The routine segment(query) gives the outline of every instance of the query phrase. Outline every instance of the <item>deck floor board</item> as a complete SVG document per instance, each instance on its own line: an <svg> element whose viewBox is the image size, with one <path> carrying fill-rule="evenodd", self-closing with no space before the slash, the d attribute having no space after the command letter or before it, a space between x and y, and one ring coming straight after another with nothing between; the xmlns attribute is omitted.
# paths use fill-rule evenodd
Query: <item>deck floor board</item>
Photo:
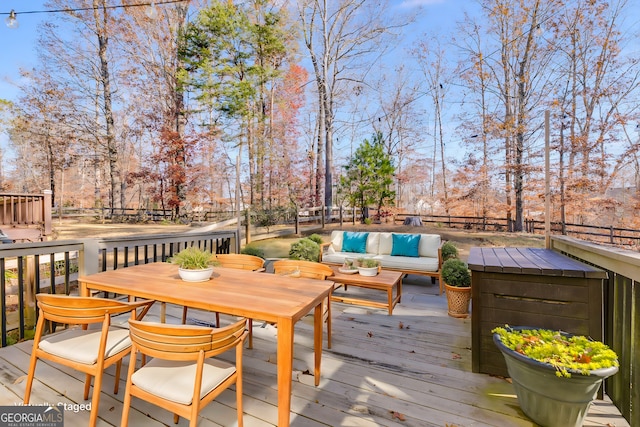
<svg viewBox="0 0 640 427"><path fill-rule="evenodd" d="M295 333L291 425L308 427L335 426L372 427L428 426L536 426L520 410L511 384L505 379L471 372L471 320L447 317L446 296L437 296L438 287L423 279L404 283L402 300L390 317L386 310L332 302L333 347L327 350L325 335L320 386L316 387L309 372L313 370L313 325L310 316L297 323ZM254 349L244 351L244 422L247 427L272 427L277 424L276 328L259 320L254 320ZM55 402L82 404L83 374L56 365L39 362L32 394L32 403ZM31 348L31 341L0 349L0 405L21 404ZM125 382L120 378L120 393L112 394L115 368L110 367L104 380L100 406L99 426L119 426ZM198 426L231 426L236 424L235 391L227 390L202 412ZM172 414L134 398L129 425L161 426L173 425ZM622 427L629 426L609 400L593 403L585 426L594 427L612 425ZM89 414L82 411L75 413L67 411L65 415L66 425L86 425ZM211 322L212 314L190 309L189 317L198 322ZM168 321L178 323L182 307L168 306L167 311ZM347 292L376 299L376 293L351 286ZM123 365L123 377L129 362L126 358ZM187 426L187 421L181 418L179 426ZM224 322L232 321L231 317L222 316ZM232 361L233 354L224 356Z"/></svg>

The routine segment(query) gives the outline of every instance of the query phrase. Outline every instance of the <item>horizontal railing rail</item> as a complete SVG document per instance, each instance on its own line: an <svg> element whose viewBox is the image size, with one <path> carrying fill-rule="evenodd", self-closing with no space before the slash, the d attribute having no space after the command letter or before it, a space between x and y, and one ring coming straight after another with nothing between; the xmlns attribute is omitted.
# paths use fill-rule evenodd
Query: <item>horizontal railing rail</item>
<svg viewBox="0 0 640 427"><path fill-rule="evenodd" d="M552 249L607 271L609 279L605 281L604 294L603 321L605 342L618 354L620 366L618 373L605 381L606 392L632 427L640 425L640 391L634 385L640 383L640 254L634 251L616 248L611 248L565 236L551 236L550 240Z"/></svg>
<svg viewBox="0 0 640 427"><path fill-rule="evenodd" d="M239 240L235 231L225 231L190 232L171 234L145 234L103 239L85 239L0 245L0 287L1 345L5 346L19 340L30 338L35 324L35 294L40 292L69 294L75 292L77 285L77 276L152 262L163 262L185 247L194 245L215 253L236 253L239 249Z"/></svg>

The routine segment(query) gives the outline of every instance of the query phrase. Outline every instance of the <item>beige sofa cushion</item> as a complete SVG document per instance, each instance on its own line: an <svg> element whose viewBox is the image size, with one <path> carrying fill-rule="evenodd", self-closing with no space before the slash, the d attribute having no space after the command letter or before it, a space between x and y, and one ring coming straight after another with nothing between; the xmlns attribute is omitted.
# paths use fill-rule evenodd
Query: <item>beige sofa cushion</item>
<svg viewBox="0 0 640 427"><path fill-rule="evenodd" d="M328 248L328 253L331 254L339 252L342 252L343 241L344 231L334 230L331 234L331 244ZM379 238L379 232L369 232L367 237L366 248L366 254L378 254ZM353 257L357 257L359 253L350 253Z"/></svg>
<svg viewBox="0 0 640 427"><path fill-rule="evenodd" d="M441 239L440 235L428 234L421 234L419 246L419 253L420 257L425 257L438 258L438 250L441 244Z"/></svg>

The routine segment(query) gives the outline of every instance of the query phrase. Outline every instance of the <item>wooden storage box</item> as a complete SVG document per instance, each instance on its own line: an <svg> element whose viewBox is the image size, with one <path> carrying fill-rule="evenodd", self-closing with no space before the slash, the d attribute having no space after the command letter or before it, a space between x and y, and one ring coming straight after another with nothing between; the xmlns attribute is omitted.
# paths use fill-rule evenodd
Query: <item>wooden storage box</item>
<svg viewBox="0 0 640 427"><path fill-rule="evenodd" d="M607 272L575 260L552 250L537 248L471 248L468 262L472 275L472 371L508 377L504 359L492 340L491 329L507 324L515 326L527 326L562 330L570 333L589 336L595 340L603 340L603 280L607 278Z"/></svg>

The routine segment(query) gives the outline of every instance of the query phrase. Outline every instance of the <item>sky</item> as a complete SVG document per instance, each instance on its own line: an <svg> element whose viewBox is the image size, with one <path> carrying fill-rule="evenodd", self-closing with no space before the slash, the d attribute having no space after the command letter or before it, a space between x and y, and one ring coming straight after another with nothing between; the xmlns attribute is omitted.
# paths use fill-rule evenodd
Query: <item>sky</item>
<svg viewBox="0 0 640 427"><path fill-rule="evenodd" d="M19 93L16 85L20 80L20 68L32 69L37 63L35 50L38 37L38 26L46 19L51 17L50 13L27 13L25 12L46 11L43 0L0 0L0 62L0 99L15 100ZM464 9L477 3L471 0L389 0L392 10L396 10L400 13L422 9L420 20L405 28L406 44L426 32L440 31L448 34L458 21L462 21ZM11 10L15 10L19 24L18 28L11 29L6 26L5 22ZM7 137L0 129L0 148L8 149ZM404 52L397 52L404 47L397 47L393 55L404 56ZM5 154L5 160L11 156L10 149Z"/></svg>
<svg viewBox="0 0 640 427"><path fill-rule="evenodd" d="M30 68L36 65L36 54L35 49L38 36L37 26L44 20L51 17L50 13L24 13L36 11L45 11L44 0L0 0L0 69L0 99L15 100L18 94L18 90L14 84L20 80L19 68ZM447 38L440 41L445 46L452 34L455 34L456 25L463 20L465 11L471 14L477 13L479 7L477 1L473 0L389 0L392 9L401 13L421 10L416 22L404 28L404 45L396 47L391 57L407 59L406 52L402 52L417 38L427 33L432 34L445 34ZM640 0L630 0L630 4L634 13L629 14L628 18L634 22L627 22L628 26L639 28L640 17ZM12 9L16 10L19 27L15 29L6 28L5 21ZM0 131L0 147L7 148L6 136ZM118 0L112 0L115 5ZM387 67L392 66L387 62Z"/></svg>
<svg viewBox="0 0 640 427"><path fill-rule="evenodd" d="M4 48L0 49L0 98L12 100L17 96L18 90L10 81L19 81L19 68L31 68L36 62L35 48L38 36L37 27L46 18L51 15L47 13L20 13L22 12L45 11L44 0L0 0L0 45ZM424 11L420 21L412 25L409 31L414 35L418 35L426 31L443 30L453 27L463 16L464 5L475 3L471 0L391 0L392 4L400 10L407 10L422 7ZM5 21L12 9L16 11L19 28L11 29L5 25Z"/></svg>

